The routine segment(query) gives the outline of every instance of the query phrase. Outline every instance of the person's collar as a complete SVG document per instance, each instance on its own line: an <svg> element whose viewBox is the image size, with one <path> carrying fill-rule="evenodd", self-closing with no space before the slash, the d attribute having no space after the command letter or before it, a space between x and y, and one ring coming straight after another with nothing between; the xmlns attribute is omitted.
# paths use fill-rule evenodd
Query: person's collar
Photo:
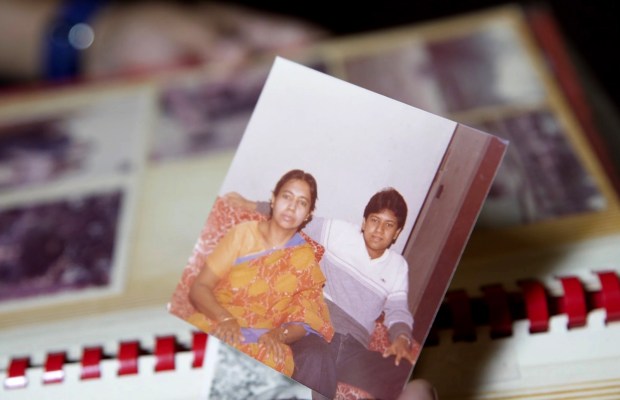
<svg viewBox="0 0 620 400"><path fill-rule="evenodd" d="M390 249L385 249L382 255L378 257L373 259L371 257L370 261L373 263L376 263L384 261L388 256L389 250Z"/></svg>

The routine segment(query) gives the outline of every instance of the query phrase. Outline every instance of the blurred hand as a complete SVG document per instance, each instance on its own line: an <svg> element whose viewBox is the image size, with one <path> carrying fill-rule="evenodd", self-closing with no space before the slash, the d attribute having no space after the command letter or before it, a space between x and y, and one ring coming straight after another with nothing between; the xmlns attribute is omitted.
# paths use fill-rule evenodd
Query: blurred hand
<svg viewBox="0 0 620 400"><path fill-rule="evenodd" d="M420 379L414 379L408 383L402 393L397 400L439 400L435 389L428 381Z"/></svg>
<svg viewBox="0 0 620 400"><path fill-rule="evenodd" d="M326 34L319 29L294 19L263 13L233 5L207 3L194 5L184 5L171 2L156 1L131 4L116 4L104 9L98 14L93 23L95 39L91 47L85 52L83 74L89 78L124 73L133 73L191 64L211 63L226 67L235 67L257 53L282 51L309 44Z"/></svg>

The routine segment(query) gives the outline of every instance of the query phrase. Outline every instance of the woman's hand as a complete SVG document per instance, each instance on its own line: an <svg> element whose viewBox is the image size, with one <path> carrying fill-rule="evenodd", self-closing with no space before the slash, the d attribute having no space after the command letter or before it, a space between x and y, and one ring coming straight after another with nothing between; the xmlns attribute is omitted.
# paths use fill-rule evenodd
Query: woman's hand
<svg viewBox="0 0 620 400"><path fill-rule="evenodd" d="M243 341L243 336L241 332L241 328L238 323L236 319L231 317L230 319L225 319L217 324L216 328L213 332L214 336L227 343L234 346L241 344Z"/></svg>
<svg viewBox="0 0 620 400"><path fill-rule="evenodd" d="M258 343L264 346L267 350L269 354L273 355L275 363L281 363L285 361L286 351L283 332L282 328L274 328L260 336Z"/></svg>

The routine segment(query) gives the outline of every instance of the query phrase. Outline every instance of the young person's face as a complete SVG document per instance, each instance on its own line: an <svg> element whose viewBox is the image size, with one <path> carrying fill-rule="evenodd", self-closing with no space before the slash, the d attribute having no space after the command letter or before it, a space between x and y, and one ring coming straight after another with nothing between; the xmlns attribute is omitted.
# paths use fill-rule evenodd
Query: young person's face
<svg viewBox="0 0 620 400"><path fill-rule="evenodd" d="M309 185L305 181L294 179L285 183L280 190L272 199L273 204L272 209L272 220L282 228L287 229L292 229L297 230L310 214L311 194Z"/></svg>
<svg viewBox="0 0 620 400"><path fill-rule="evenodd" d="M376 258L381 256L384 252L397 238L401 231L398 227L398 221L394 213L391 210L385 209L377 213L373 213L369 214L362 224L362 230L365 243L368 252L371 258Z"/></svg>

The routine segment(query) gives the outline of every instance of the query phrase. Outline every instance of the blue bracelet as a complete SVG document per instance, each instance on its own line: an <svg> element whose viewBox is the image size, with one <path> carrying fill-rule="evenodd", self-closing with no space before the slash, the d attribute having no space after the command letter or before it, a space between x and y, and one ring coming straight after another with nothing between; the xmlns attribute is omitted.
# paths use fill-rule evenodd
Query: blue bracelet
<svg viewBox="0 0 620 400"><path fill-rule="evenodd" d="M81 52L90 46L94 39L94 32L88 23L94 15L106 2L102 0L63 0L52 22L45 41L44 78L51 80L61 80L77 76L80 71Z"/></svg>

